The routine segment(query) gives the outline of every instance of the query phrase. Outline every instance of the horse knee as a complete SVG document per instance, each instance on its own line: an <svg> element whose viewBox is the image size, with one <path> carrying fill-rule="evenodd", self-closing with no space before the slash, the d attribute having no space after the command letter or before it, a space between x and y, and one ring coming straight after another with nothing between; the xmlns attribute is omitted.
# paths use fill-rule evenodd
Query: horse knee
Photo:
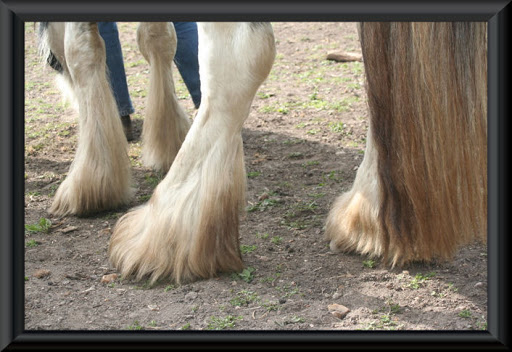
<svg viewBox="0 0 512 352"><path fill-rule="evenodd" d="M177 41L176 33L172 24L168 22L145 22L140 24L137 30L137 41L140 52L150 64L152 59L156 54L166 62L172 62L176 51Z"/></svg>

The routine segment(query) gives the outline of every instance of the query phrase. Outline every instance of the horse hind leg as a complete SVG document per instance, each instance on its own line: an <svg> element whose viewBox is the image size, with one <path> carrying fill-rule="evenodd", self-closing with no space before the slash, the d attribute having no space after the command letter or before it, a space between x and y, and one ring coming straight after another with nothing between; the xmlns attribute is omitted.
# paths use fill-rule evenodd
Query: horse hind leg
<svg viewBox="0 0 512 352"><path fill-rule="evenodd" d="M142 161L147 166L160 171L167 172L175 158L184 140L190 126L190 121L178 101L175 90L172 72L172 64L176 49L177 37L173 25L167 22L159 23L150 22L140 24L137 31L137 41L140 50L150 66L149 88L146 106L146 115L143 127L142 138L143 142Z"/></svg>
<svg viewBox="0 0 512 352"><path fill-rule="evenodd" d="M63 68L77 99L79 118L79 136L76 154L66 178L59 187L49 212L55 215L62 216L70 214L85 215L99 211L111 209L127 203L132 196L130 163L127 153L127 144L119 117L114 97L107 79L105 63L105 48L95 23L66 23L63 46L65 58Z"/></svg>
<svg viewBox="0 0 512 352"><path fill-rule="evenodd" d="M487 165L486 34L485 23L363 23L360 32L366 73L370 116L370 129L367 140L370 144L351 191L339 197L329 215L326 226L326 235L333 249L352 250L376 256L383 256L385 261L393 265L419 260L450 259L459 246L476 239L485 240L487 225Z"/></svg>
<svg viewBox="0 0 512 352"><path fill-rule="evenodd" d="M275 48L272 30L269 24L227 23L199 23L199 56L202 96L201 106L188 134L166 177L158 185L148 203L129 212L119 220L114 229L109 248L110 261L125 277L131 275L139 279L149 275L152 282L164 276L179 282L211 277L220 272L238 271L243 268L239 245L239 213L245 206L245 172L241 132L243 123L248 116L251 104L257 90L270 71L275 54Z"/></svg>

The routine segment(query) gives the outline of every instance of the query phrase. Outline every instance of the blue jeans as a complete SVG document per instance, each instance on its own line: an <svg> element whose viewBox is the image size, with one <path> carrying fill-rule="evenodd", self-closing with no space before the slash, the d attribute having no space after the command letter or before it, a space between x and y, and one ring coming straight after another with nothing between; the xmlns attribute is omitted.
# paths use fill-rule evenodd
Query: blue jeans
<svg viewBox="0 0 512 352"><path fill-rule="evenodd" d="M199 69L198 56L198 34L196 22L174 22L174 25L177 36L177 47L174 61L192 98L195 108L199 107L201 100Z"/></svg>
<svg viewBox="0 0 512 352"><path fill-rule="evenodd" d="M106 61L110 82L117 105L120 116L124 116L132 114L134 110L130 97L125 74L123 58L117 25L116 22L98 22L98 26L99 32L105 42L106 52ZM174 61L188 89L196 108L200 105L201 98L199 72L198 57L198 48L197 25L195 22L174 22L178 40L176 53Z"/></svg>
<svg viewBox="0 0 512 352"><path fill-rule="evenodd" d="M108 75L117 105L120 116L124 116L132 114L135 111L132 105L128 90L121 47L118 30L116 22L98 22L98 26L99 32L105 42L106 54L106 63L108 70Z"/></svg>

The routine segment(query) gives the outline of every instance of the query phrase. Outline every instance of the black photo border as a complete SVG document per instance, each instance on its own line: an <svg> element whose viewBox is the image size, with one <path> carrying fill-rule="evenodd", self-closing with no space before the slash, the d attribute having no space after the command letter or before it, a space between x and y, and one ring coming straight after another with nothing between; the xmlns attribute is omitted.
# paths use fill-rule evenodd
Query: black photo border
<svg viewBox="0 0 512 352"><path fill-rule="evenodd" d="M0 167L0 336L0 350L29 349L69 350L102 348L128 350L173 349L182 347L237 349L273 347L292 349L352 348L363 349L428 349L441 348L470 350L509 349L508 324L508 228L506 219L507 173L506 151L508 110L507 97L509 85L508 71L509 57L506 33L509 28L510 1L482 0L478 1L394 0L317 1L294 3L283 1L173 1L151 0L138 1L92 0L58 0L48 1L26 0L0 0ZM28 331L24 329L24 66L24 23L34 21L170 21L440 21L484 21L488 23L488 261L488 331L403 331L389 332L329 331L278 332L274 331L197 332L59 331Z"/></svg>

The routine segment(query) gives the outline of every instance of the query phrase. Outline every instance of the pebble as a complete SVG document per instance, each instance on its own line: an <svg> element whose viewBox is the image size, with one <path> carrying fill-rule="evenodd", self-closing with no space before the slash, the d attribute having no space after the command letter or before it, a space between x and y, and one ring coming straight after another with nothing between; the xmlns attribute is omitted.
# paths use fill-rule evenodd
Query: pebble
<svg viewBox="0 0 512 352"><path fill-rule="evenodd" d="M115 281L118 277L118 275L116 274L106 274L108 275L103 275L103 276L100 282L103 283L111 283Z"/></svg>
<svg viewBox="0 0 512 352"><path fill-rule="evenodd" d="M338 304L330 304L329 306L328 304L328 309L331 314L340 319L343 319L350 311L350 309L342 305Z"/></svg>
<svg viewBox="0 0 512 352"><path fill-rule="evenodd" d="M481 282L477 282L474 286L476 288L484 286L483 285L483 283Z"/></svg>
<svg viewBox="0 0 512 352"><path fill-rule="evenodd" d="M37 278L43 278L48 276L52 273L48 270L42 269L40 269L35 272L34 272L33 276Z"/></svg>

